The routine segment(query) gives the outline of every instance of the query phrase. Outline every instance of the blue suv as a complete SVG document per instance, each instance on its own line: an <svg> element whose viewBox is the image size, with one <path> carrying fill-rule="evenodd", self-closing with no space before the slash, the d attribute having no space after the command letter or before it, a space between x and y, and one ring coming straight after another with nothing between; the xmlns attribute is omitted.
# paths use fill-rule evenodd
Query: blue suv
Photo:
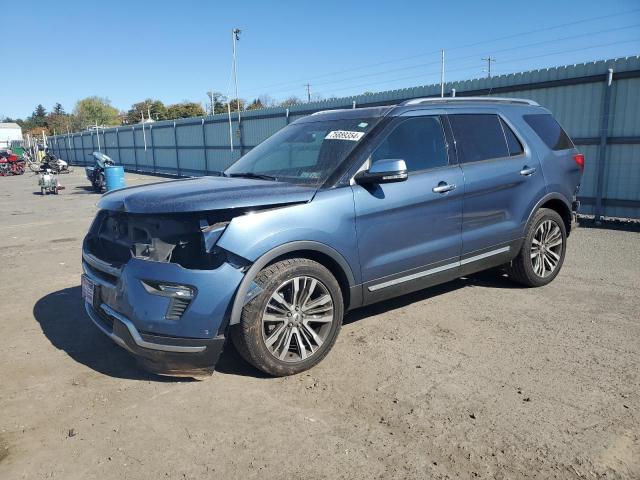
<svg viewBox="0 0 640 480"><path fill-rule="evenodd" d="M164 374L197 376L212 371L229 336L245 360L271 375L290 375L306 370L325 357L335 342L346 311L490 268L504 266L512 279L530 288L546 285L560 273L585 160L549 111L532 101L502 98L429 98L409 100L400 105L320 112L291 123L238 160L220 176L178 180L114 191L101 197L97 215L83 243L82 293L88 314L99 329L137 357L145 368Z"/></svg>

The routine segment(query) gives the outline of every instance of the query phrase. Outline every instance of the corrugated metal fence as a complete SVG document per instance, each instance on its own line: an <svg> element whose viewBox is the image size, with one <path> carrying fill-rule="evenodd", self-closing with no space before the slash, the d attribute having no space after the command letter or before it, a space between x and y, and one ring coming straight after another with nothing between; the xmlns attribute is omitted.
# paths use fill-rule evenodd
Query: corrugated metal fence
<svg viewBox="0 0 640 480"><path fill-rule="evenodd" d="M444 88L449 96L454 88L457 96L497 95L529 98L550 109L586 156L586 169L581 191L581 213L626 218L640 218L640 57L629 57L466 81L447 83ZM59 157L77 165L92 163L91 152L101 150L127 169L134 171L190 176L215 174L223 170L253 147L290 122L320 110L394 104L409 98L439 96L439 84L298 105L289 109L275 108L243 112L239 127L235 114L232 123L234 150L230 149L230 130L227 115L219 115L105 129L98 132L86 132L50 137L48 144Z"/></svg>

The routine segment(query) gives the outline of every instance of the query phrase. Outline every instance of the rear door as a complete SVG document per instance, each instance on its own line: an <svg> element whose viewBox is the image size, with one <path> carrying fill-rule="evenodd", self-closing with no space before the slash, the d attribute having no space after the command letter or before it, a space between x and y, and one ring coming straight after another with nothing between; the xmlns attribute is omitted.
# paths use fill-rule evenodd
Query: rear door
<svg viewBox="0 0 640 480"><path fill-rule="evenodd" d="M460 231L464 185L461 170L449 157L449 143L445 134L445 123L441 115L409 112L407 116L398 117L389 126L386 134L374 149L368 161L371 165L381 159L402 159L407 163L408 179L402 182L368 186L353 185L359 250L364 286L364 301L368 303L422 288L456 276L461 245Z"/></svg>
<svg viewBox="0 0 640 480"><path fill-rule="evenodd" d="M452 113L448 115L455 139L457 156L465 178L465 193L463 201L462 240L462 264L478 261L497 264L516 253L518 241L523 235L523 220L527 218L536 201L544 195L545 183L537 156L515 131L511 122L503 115L487 109L468 112L465 108L465 113Z"/></svg>

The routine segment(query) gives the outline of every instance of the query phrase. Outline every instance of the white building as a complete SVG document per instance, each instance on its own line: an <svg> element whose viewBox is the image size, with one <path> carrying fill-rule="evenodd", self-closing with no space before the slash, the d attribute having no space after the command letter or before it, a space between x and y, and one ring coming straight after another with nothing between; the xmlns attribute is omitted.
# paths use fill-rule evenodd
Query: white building
<svg viewBox="0 0 640 480"><path fill-rule="evenodd" d="M16 140L21 142L23 139L21 127L15 123L0 123L0 149L6 149L10 147L12 141Z"/></svg>

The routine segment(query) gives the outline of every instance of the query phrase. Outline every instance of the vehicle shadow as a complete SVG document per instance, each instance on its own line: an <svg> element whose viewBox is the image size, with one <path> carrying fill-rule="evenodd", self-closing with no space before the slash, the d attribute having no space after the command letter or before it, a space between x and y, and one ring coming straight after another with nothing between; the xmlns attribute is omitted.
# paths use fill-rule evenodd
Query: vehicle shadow
<svg viewBox="0 0 640 480"><path fill-rule="evenodd" d="M350 312L344 318L343 325L347 325L371 316L378 315L408 306L414 303L426 300L450 292L463 288L476 286L490 288L504 289L523 288L508 278L506 274L501 271L496 269L481 272L454 280L449 282L407 294L357 309Z"/></svg>
<svg viewBox="0 0 640 480"><path fill-rule="evenodd" d="M146 372L137 365L136 360L123 349L115 344L94 326L86 314L81 297L81 290L80 285L48 294L36 302L33 309L34 318L38 321L44 334L55 347L66 352L74 360L87 366L98 372L117 378L163 382L190 381L192 379L184 378L159 376Z"/></svg>
<svg viewBox="0 0 640 480"><path fill-rule="evenodd" d="M36 302L33 311L33 315L40 325L44 334L55 347L64 351L74 360L87 366L98 372L117 378L163 382L176 382L193 381L188 378L154 375L143 370L132 356L97 329L85 313L80 285L48 294ZM493 270L465 277L440 285L351 311L345 316L343 324L347 325L371 316L389 312L427 299L463 288L476 286L490 288L510 289L520 287L499 271ZM246 362L236 350L229 339L216 366L215 371L223 374L262 378L271 378Z"/></svg>

